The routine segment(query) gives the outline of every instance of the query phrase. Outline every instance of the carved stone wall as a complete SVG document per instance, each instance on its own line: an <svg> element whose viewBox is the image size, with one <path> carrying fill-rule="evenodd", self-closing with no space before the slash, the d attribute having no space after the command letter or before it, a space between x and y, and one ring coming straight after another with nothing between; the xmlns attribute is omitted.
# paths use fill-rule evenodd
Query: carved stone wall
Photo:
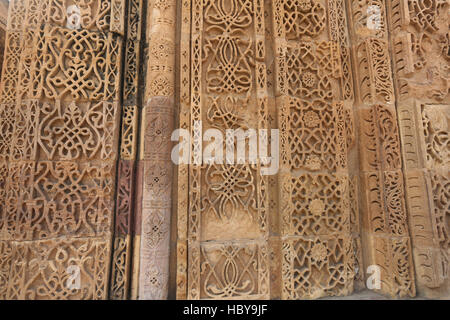
<svg viewBox="0 0 450 320"><path fill-rule="evenodd" d="M114 1L10 0L0 99L0 182L0 253L1 257L0 288L0 299L104 299L108 297L110 259L112 252L111 242L113 233L115 188L121 108L121 68L125 10L123 1Z"/></svg>
<svg viewBox="0 0 450 320"><path fill-rule="evenodd" d="M364 288L379 274L381 287L371 289L393 298L423 296L448 299L450 292L449 268L450 244L448 135L450 114L449 82L450 32L450 0L103 0L10 0L0 92L0 299L315 299L328 296L346 296ZM179 130L184 163L172 163L174 130ZM228 155L219 163L202 156L220 136L225 145L214 149L214 156ZM279 162L276 171L266 174L277 156L272 147L279 148ZM247 152L229 157L227 152L237 150L244 142ZM229 129L246 131L243 136L229 135ZM247 148L252 141L258 145L254 150Z"/></svg>
<svg viewBox="0 0 450 320"><path fill-rule="evenodd" d="M118 161L115 212L115 223L112 260L112 270L110 286L110 299L124 300L137 297L137 276L138 272L135 268L135 261L139 261L139 247L140 239L138 235L140 229L138 217L139 207L135 197L139 191L137 183L139 130L139 123L142 112L142 98L143 86L139 84L143 77L140 65L142 58L142 33L143 17L145 10L145 3L141 0L126 0L127 17L124 32L124 51L122 81L122 109L120 133L121 137L120 144L118 151L120 157Z"/></svg>

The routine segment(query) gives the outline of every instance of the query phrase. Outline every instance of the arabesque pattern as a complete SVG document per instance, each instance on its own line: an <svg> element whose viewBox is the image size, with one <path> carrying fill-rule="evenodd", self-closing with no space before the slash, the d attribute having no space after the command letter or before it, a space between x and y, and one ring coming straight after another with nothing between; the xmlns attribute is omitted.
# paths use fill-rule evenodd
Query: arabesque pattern
<svg viewBox="0 0 450 320"><path fill-rule="evenodd" d="M450 0L10 0L0 90L0 299L311 299L348 295L367 287L392 298L415 297L448 298L450 293L450 212L449 129L450 117L449 82L450 38ZM172 164L174 129L181 129L180 156L189 163ZM276 170L266 175L277 156L275 150L280 152ZM220 142L224 145L212 149L208 141Z"/></svg>

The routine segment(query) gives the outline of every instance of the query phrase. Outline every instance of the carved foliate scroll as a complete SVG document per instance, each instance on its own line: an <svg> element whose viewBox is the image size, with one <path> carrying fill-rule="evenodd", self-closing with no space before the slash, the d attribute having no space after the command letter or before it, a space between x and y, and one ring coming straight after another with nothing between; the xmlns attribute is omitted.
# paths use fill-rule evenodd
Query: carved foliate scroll
<svg viewBox="0 0 450 320"><path fill-rule="evenodd" d="M354 45L353 52L357 65L356 71L357 93L356 98L359 108L360 169L362 173L361 189L362 197L362 220L368 231L363 236L362 242L368 253L367 265L374 265L380 268L381 285L378 289L382 292L394 296L414 296L416 292L414 272L412 261L412 252L404 190L404 178L398 125L398 121L405 121L405 114L397 114L395 106L396 100L392 71L388 25L391 17L387 14L387 2L382 0L346 1L350 11L351 34Z"/></svg>

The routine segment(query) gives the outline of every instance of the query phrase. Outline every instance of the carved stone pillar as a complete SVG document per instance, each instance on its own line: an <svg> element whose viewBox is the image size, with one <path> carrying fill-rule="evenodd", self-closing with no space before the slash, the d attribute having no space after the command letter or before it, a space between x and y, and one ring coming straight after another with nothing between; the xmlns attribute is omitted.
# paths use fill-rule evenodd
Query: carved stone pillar
<svg viewBox="0 0 450 320"><path fill-rule="evenodd" d="M175 51L176 29L176 0L167 1L148 1L146 30L148 43L146 85L144 97L144 108L142 113L139 173L142 179L141 192L142 201L139 215L141 241L140 247L139 290L139 299L167 299L168 292L170 227L172 207L172 186L173 164L171 160L171 136L174 126L175 106L174 102L175 84Z"/></svg>
<svg viewBox="0 0 450 320"><path fill-rule="evenodd" d="M355 140L353 118L353 87L345 4L339 0L284 1L274 0L272 6L276 88L275 93L278 112L278 127L280 131L279 216L281 232L282 285L281 298L286 299L313 299L329 295L347 295L352 293L357 282L361 280L361 266L359 232L358 201L356 196L358 179L354 173L358 158L353 149Z"/></svg>
<svg viewBox="0 0 450 320"><path fill-rule="evenodd" d="M449 144L450 94L449 70L450 54L450 21L449 16L450 2L437 0L425 1L405 1L396 0L387 2L389 28L394 64L394 78L397 112L401 138L407 206L415 266L418 294L430 297L450 298L450 208L449 204L450 178Z"/></svg>
<svg viewBox="0 0 450 320"><path fill-rule="evenodd" d="M109 298L123 300L136 297L136 264L140 260L135 258L139 256L139 238L136 234L135 224L137 221L135 216L137 209L135 196L138 190L136 181L137 177L136 170L138 158L137 154L139 134L139 122L142 109L142 87L139 82L142 78L140 64L142 43L141 39L143 10L144 12L143 0L128 0L124 58L123 87L121 139L119 149L120 157L118 165L115 222L110 290ZM133 245L135 249L132 257Z"/></svg>
<svg viewBox="0 0 450 320"><path fill-rule="evenodd" d="M410 238L405 200L400 144L396 110L396 99L393 82L386 9L386 3L391 1L379 0L371 0L355 1L347 0L350 16L349 24L351 32L356 81L356 103L358 112L361 190L362 207L362 230L366 271L380 277L381 282L373 283L371 288L392 296L415 296L415 281Z"/></svg>

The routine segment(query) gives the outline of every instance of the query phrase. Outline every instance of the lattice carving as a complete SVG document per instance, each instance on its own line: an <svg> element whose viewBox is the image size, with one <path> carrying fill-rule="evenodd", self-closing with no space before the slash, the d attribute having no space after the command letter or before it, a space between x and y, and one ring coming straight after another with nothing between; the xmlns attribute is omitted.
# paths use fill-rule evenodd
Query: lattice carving
<svg viewBox="0 0 450 320"><path fill-rule="evenodd" d="M283 24L287 39L294 40L303 39L306 37L316 37L324 30L326 23L326 12L325 7L322 1L314 0L289 0L283 2Z"/></svg>
<svg viewBox="0 0 450 320"><path fill-rule="evenodd" d="M205 210L205 214L211 213L219 219L229 219L238 214L247 214L254 218L258 206L256 202L256 176L254 168L246 165L212 165L207 167L204 173L205 177L205 185L206 189L204 198L202 201L203 206L202 210Z"/></svg>
<svg viewBox="0 0 450 320"><path fill-rule="evenodd" d="M334 42L320 42L316 44L312 43L302 43L297 46L288 47L286 53L287 92L291 96L302 98L320 99L331 101L333 97L333 89L332 85L333 79L340 78L342 73L340 59L340 53L339 48Z"/></svg>
<svg viewBox="0 0 450 320"><path fill-rule="evenodd" d="M115 103L102 102L98 103L78 104L74 102L68 103L63 103L58 100L55 104L45 103L41 104L39 110L34 114L39 115L39 124L37 129L39 150L38 154L40 159L59 160L106 159L112 159L116 158L117 140L118 105ZM35 104L32 100L31 105Z"/></svg>
<svg viewBox="0 0 450 320"><path fill-rule="evenodd" d="M349 232L350 218L348 193L348 177L339 177L329 174L322 174L308 174L302 175L297 178L291 178L287 183L291 184L288 187L291 195L288 207L284 209L285 215L284 219L288 223L285 227L284 231L286 235L306 236L318 236Z"/></svg>
<svg viewBox="0 0 450 320"><path fill-rule="evenodd" d="M450 208L449 204L450 182L449 183L450 176L447 168L443 173L435 172L430 172L432 191L433 196L432 197L434 210L432 214L436 237L442 250L448 250L450 242L450 226L449 222ZM446 273L448 276L448 259L447 261L446 266L447 271Z"/></svg>
<svg viewBox="0 0 450 320"><path fill-rule="evenodd" d="M112 163L104 162L99 165L82 165L72 162L48 162L42 161L37 164L33 178L33 198L25 203L28 212L26 224L17 226L16 232L22 231L27 240L49 238L69 234L81 236L90 236L103 235L111 231L113 203L112 196L114 185L114 167Z"/></svg>
<svg viewBox="0 0 450 320"><path fill-rule="evenodd" d="M2 133L0 137L0 160L5 161L9 160L12 139L13 139L15 120L15 104L0 104L0 128Z"/></svg>
<svg viewBox="0 0 450 320"><path fill-rule="evenodd" d="M187 268L187 297L192 299L225 298L269 298L268 253L266 238L268 227L268 205L267 180L260 174L261 164L249 164L247 155L240 164L209 164L199 161L195 152L203 150L198 138L202 130L213 128L224 133L228 129L268 129L267 73L264 61L266 57L264 11L265 3L260 0L253 1L245 0L209 1L204 2L195 0L191 2L192 14L191 19L192 33L190 87L190 129L192 133L192 145L191 156L195 162L189 166L189 206L187 212L188 263ZM231 267L237 271L230 277L222 274ZM240 239L249 239L250 244L242 243ZM189 62L185 52L182 63ZM182 100L189 91L183 89ZM215 245L210 245L209 240L215 240ZM184 43L189 49L189 41ZM182 76L187 79L187 71ZM229 140L229 145L237 145ZM203 120L201 129L199 120ZM178 279L184 279L182 273Z"/></svg>
<svg viewBox="0 0 450 320"><path fill-rule="evenodd" d="M130 237L116 236L114 240L114 248L112 260L112 264L111 287L109 290L109 298L116 300L124 300L128 298L128 291L130 278L129 271L131 259L131 252Z"/></svg>
<svg viewBox="0 0 450 320"><path fill-rule="evenodd" d="M105 299L107 294L107 280L110 250L109 243L101 239L91 238L93 239L51 240L32 242L13 242L12 259L15 263L11 268L7 297L9 299L71 299L75 300L84 299ZM70 266L79 266L80 284L80 289L71 289L67 284L71 277Z"/></svg>
<svg viewBox="0 0 450 320"><path fill-rule="evenodd" d="M205 69L206 75L207 91L217 93L248 93L251 89L252 85L251 59L253 42L246 39L245 32L249 30L253 20L252 13L252 5L249 1L234 0L229 2L218 2L210 1L205 4L204 13L204 21L206 33L204 47L205 57L202 59L208 59L211 61Z"/></svg>
<svg viewBox="0 0 450 320"><path fill-rule="evenodd" d="M290 151L290 165L292 169L305 169L311 171L334 171L340 168L346 167L346 162L342 163L341 159L342 155L346 153L346 148L342 146L340 138L347 134L341 131L344 126L343 119L339 117L342 110L342 105L331 105L321 100L315 100L312 102L291 98L289 101L289 112L287 116L288 139L288 143Z"/></svg>
<svg viewBox="0 0 450 320"><path fill-rule="evenodd" d="M12 258L13 258L12 251L13 250L11 245L9 242L0 240L0 299L5 300L7 299L7 295L9 282L9 277L11 268Z"/></svg>
<svg viewBox="0 0 450 320"><path fill-rule="evenodd" d="M351 243L350 239L342 236L335 237L315 237L311 239L301 237L284 241L282 250L283 258L283 291L282 295L284 299L313 299L325 296L344 295L349 294L352 290L353 282L351 274L351 268L348 257L346 253Z"/></svg>
<svg viewBox="0 0 450 320"><path fill-rule="evenodd" d="M122 125L121 152L121 158L125 160L131 160L135 159L136 155L137 142L138 134L138 115L139 111L137 106L126 106L123 108L122 121Z"/></svg>
<svg viewBox="0 0 450 320"><path fill-rule="evenodd" d="M76 101L91 99L92 100L118 100L118 90L120 71L121 40L111 34L96 33L85 30L71 30L47 25L42 29L38 45L37 59L33 84L34 96L38 98L42 97L56 99L72 99Z"/></svg>
<svg viewBox="0 0 450 320"><path fill-rule="evenodd" d="M109 0L105 1L97 0L13 0L10 5L12 7L9 16L8 30L19 30L37 27L42 24L50 24L57 25L71 29L85 29L95 31L109 31L118 33L123 35L124 30L125 4L125 0Z"/></svg>
<svg viewBox="0 0 450 320"><path fill-rule="evenodd" d="M448 110L450 42L447 0L180 0L11 0L0 91L0 299L129 299L165 299L173 286L179 299L307 299L347 295L362 287L368 264L381 267L381 293L402 297L422 294L442 297L449 292L449 210ZM201 136L209 129L239 129L280 129L280 158L278 174L268 177L262 174L266 159L250 163L250 154L240 164L212 164L201 157L206 145ZM191 132L187 155L192 163L173 167L171 135L175 124ZM70 289L71 267L80 267L81 289ZM224 151L243 142L226 137ZM170 275L169 263L177 260L176 277ZM257 141L271 147L274 141L258 136ZM178 191L173 209L173 192ZM169 235L176 228L177 238Z"/></svg>
<svg viewBox="0 0 450 320"><path fill-rule="evenodd" d="M12 0L9 12L6 52L1 89L0 122L1 135L0 143L0 235L1 245L0 297L6 299L107 299L111 251L110 245L113 227L116 160L118 155L120 90L122 38L124 34L125 0L100 1L96 0ZM79 270L80 288L70 287L73 276L79 277L70 270ZM15 265L7 267L8 261L15 261Z"/></svg>
<svg viewBox="0 0 450 320"><path fill-rule="evenodd" d="M1 88L1 102L6 104L10 104L15 102L15 100L18 96L19 82L19 71L21 50L23 49L22 38L22 34L19 32L8 32L6 37L5 50L5 58L3 62Z"/></svg>
<svg viewBox="0 0 450 320"><path fill-rule="evenodd" d="M134 175L135 173L134 163L132 161L122 160L119 163L118 174L117 197L116 207L115 224L115 229L117 234L122 235L126 235L131 234L132 228L132 216L134 207L133 204L135 187L133 181L135 177Z"/></svg>

